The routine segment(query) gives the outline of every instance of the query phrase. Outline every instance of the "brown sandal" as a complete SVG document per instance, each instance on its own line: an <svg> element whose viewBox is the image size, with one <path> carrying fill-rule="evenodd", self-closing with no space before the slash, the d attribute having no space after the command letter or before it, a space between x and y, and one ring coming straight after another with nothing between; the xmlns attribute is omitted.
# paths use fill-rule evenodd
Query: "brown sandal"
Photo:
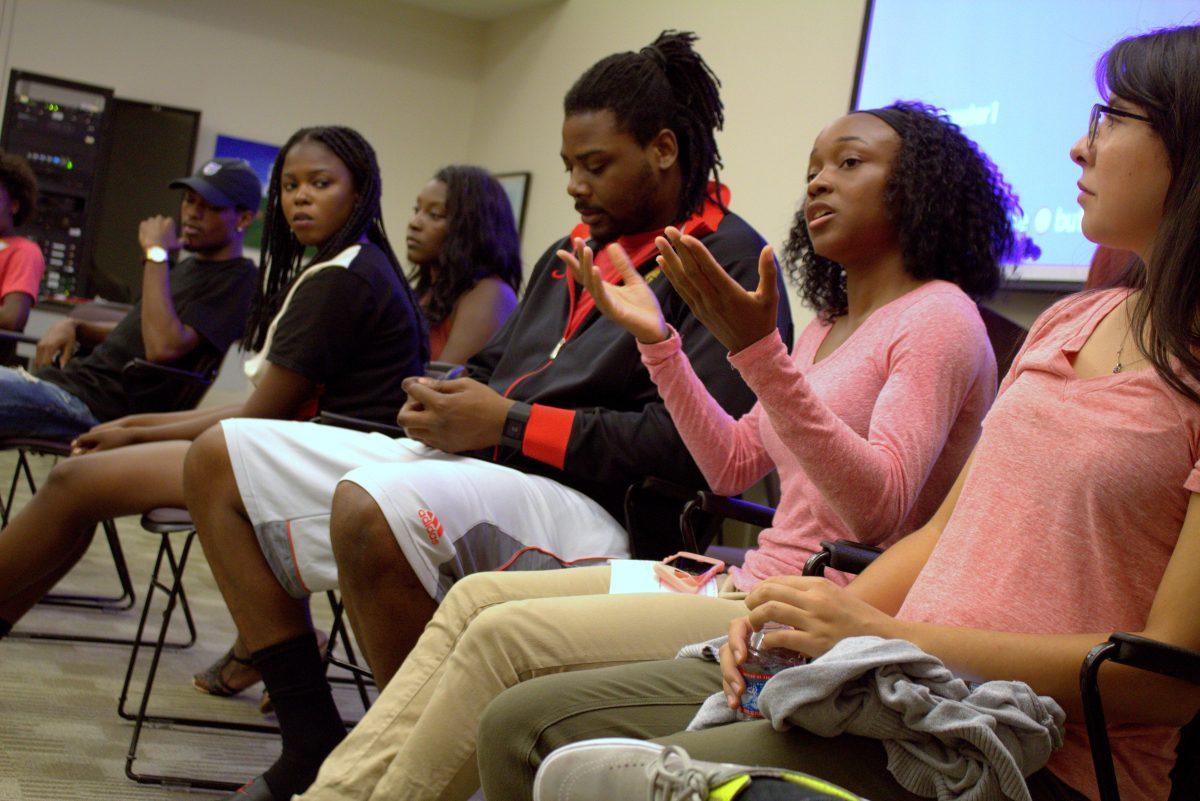
<svg viewBox="0 0 1200 801"><path fill-rule="evenodd" d="M231 697L261 681L261 676L248 657L240 657L235 654L236 643L228 652L203 671L193 676L193 685L197 690L219 697ZM251 680L234 684L233 680L240 674ZM227 671L231 664L238 666L232 671ZM232 674L226 679L227 672Z"/></svg>

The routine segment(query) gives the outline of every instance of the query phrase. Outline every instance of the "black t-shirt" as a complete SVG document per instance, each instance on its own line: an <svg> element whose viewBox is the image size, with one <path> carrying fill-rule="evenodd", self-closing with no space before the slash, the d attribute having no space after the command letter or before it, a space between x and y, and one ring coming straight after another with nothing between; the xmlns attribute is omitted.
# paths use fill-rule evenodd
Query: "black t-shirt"
<svg viewBox="0 0 1200 801"><path fill-rule="evenodd" d="M278 318L266 350L268 362L298 373L319 386L318 409L393 425L406 396L400 385L405 377L422 374L421 317L401 283L401 278L382 250L370 242L348 248L324 266L311 267L312 275L303 274Z"/></svg>
<svg viewBox="0 0 1200 801"><path fill-rule="evenodd" d="M132 413L171 410L180 390L179 382L139 371L123 376L122 369L132 359L146 357L141 331L142 304L140 299L105 340L86 356L70 360L65 368L46 367L36 371L35 376L59 386L84 402L99 420L106 421ZM173 305L179 320L199 333L200 341L192 351L168 365L185 370L194 370L208 360L221 357L233 342L243 335L256 285L256 269L253 262L244 258L220 261L203 261L190 256L170 269L170 282Z"/></svg>

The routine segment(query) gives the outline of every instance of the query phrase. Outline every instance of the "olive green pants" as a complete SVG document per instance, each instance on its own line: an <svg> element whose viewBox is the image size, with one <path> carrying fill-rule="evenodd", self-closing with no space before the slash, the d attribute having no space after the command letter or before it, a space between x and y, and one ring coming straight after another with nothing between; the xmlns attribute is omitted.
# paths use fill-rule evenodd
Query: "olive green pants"
<svg viewBox="0 0 1200 801"><path fill-rule="evenodd" d="M694 759L776 767L808 773L840 785L871 801L919 801L921 797L904 790L886 769L887 757L880 742L851 735L824 738L800 729L777 731L766 721L742 722L695 732L684 732L703 700L722 688L718 665L694 658L632 664L542 677L507 689L485 710L478 733L479 770L487 801L528 801L540 762L556 748L569 743L601 737L629 737L682 746ZM1026 779L1034 801L1087 801L1044 769Z"/></svg>

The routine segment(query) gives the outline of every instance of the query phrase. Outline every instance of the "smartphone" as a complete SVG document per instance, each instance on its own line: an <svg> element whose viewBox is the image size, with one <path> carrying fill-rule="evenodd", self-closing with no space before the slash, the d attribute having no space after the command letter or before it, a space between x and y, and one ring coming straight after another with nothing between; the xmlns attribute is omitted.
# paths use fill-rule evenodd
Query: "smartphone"
<svg viewBox="0 0 1200 801"><path fill-rule="evenodd" d="M721 560L688 552L679 552L654 565L654 573L661 583L675 591L695 594L711 580L725 570L725 564Z"/></svg>

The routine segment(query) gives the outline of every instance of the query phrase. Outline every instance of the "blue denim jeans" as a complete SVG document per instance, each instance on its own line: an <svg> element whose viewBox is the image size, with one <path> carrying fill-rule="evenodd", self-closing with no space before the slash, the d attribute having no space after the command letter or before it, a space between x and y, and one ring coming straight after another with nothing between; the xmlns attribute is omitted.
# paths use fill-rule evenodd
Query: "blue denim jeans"
<svg viewBox="0 0 1200 801"><path fill-rule="evenodd" d="M67 440L97 425L98 421L87 406L81 400L54 384L38 380L23 370L0 367L0 437L23 436Z"/></svg>

